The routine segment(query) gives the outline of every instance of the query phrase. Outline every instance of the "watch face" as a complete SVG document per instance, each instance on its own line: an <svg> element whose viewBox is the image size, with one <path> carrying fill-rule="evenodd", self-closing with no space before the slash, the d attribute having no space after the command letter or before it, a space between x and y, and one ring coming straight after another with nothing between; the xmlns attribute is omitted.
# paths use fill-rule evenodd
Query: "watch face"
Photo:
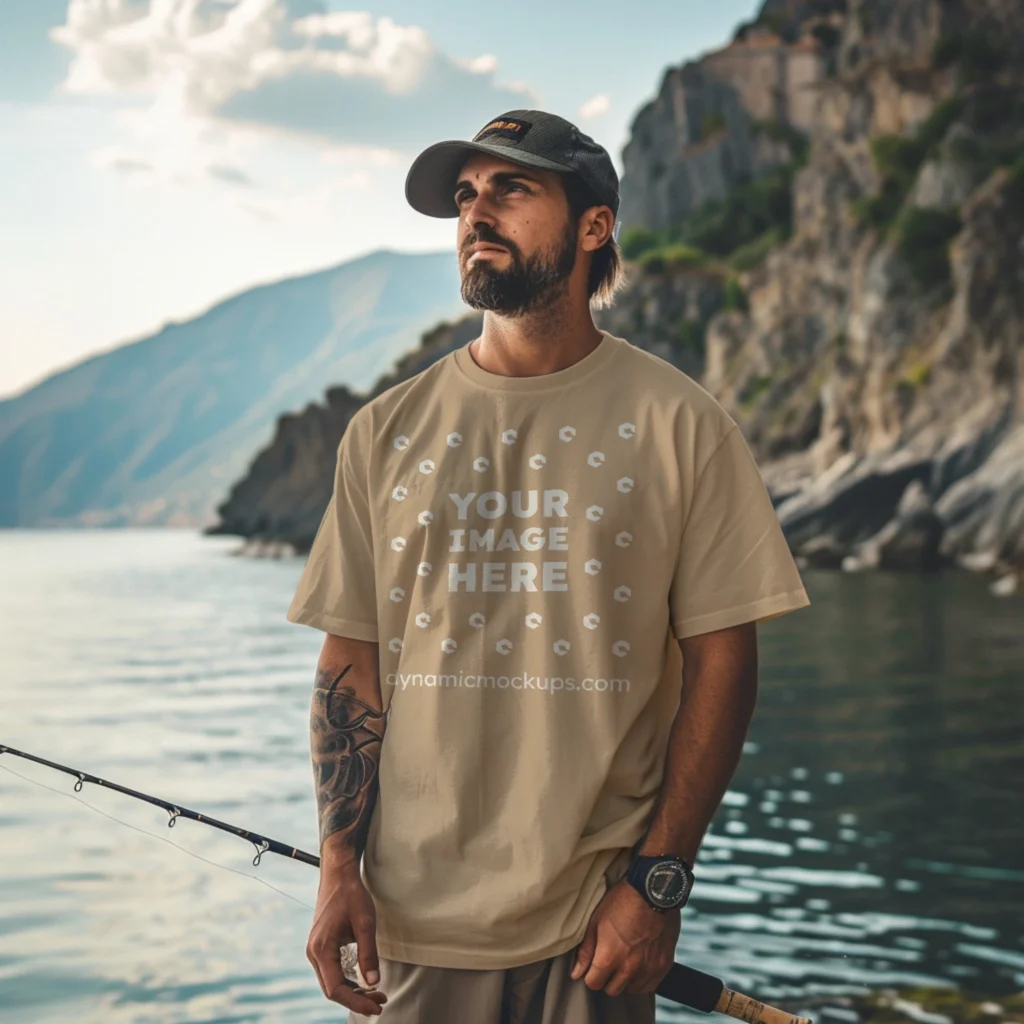
<svg viewBox="0 0 1024 1024"><path fill-rule="evenodd" d="M687 893L688 880L685 871L680 865L669 862L655 865L647 874L645 885L650 900L658 907L673 908L681 903Z"/></svg>

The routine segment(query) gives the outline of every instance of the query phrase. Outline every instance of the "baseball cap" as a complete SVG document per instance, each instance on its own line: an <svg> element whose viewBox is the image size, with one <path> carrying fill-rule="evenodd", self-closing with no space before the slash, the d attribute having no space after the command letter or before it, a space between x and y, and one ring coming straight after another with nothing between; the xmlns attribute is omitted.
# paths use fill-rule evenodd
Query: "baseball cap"
<svg viewBox="0 0 1024 1024"><path fill-rule="evenodd" d="M458 216L459 210L454 198L457 175L467 158L475 152L488 153L524 166L578 175L590 187L599 203L608 206L617 214L619 202L618 177L607 151L570 122L557 115L537 110L520 109L509 111L488 122L470 141L454 140L438 142L426 148L413 162L407 176L405 188L407 200L414 209L428 216L443 218Z"/></svg>

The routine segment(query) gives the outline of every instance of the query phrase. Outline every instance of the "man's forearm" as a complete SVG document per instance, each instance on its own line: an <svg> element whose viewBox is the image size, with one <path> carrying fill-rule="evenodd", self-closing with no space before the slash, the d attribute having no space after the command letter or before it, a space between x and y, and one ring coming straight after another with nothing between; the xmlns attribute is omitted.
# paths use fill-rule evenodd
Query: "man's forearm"
<svg viewBox="0 0 1024 1024"><path fill-rule="evenodd" d="M671 730L659 798L647 830L637 850L641 855L677 854L693 865L706 831L738 766L757 696L756 626L748 624L682 641L684 659L682 696Z"/></svg>
<svg viewBox="0 0 1024 1024"><path fill-rule="evenodd" d="M386 718L372 691L380 689L376 681L358 677L368 671L365 664L346 660L345 664L319 665L315 682L310 713L311 750L318 810L321 855L335 862L359 864L377 794L379 762Z"/></svg>

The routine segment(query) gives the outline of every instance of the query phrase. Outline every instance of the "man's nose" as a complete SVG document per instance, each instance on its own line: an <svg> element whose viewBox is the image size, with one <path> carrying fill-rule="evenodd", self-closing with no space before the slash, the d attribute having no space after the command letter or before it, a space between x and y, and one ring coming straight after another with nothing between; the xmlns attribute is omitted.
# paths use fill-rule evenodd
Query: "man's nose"
<svg viewBox="0 0 1024 1024"><path fill-rule="evenodd" d="M494 205L490 197L483 193L478 193L465 209L465 220L468 227L474 230L480 223L485 224L490 228L496 223Z"/></svg>

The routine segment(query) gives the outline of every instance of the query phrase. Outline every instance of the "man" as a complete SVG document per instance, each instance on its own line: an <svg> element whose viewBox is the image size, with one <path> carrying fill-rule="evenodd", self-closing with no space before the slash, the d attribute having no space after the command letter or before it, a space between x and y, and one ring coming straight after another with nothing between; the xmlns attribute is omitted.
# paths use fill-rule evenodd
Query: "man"
<svg viewBox="0 0 1024 1024"><path fill-rule="evenodd" d="M411 166L405 190L412 207L430 216L456 218L463 299L485 313L480 336L357 410L339 445L334 490L287 617L326 631L312 702L311 733L320 821L322 879L307 951L326 997L350 1008L353 1023L382 1014L388 1024L652 1024L655 988L671 965L699 845L737 765L757 695L756 623L809 604L758 469L736 425L708 393L672 365L596 328L590 305L611 300L622 266L613 234L619 183L607 152L569 122L543 111L513 110L488 123L470 142L443 142L427 148ZM338 948L358 943L359 985L344 983Z"/></svg>

